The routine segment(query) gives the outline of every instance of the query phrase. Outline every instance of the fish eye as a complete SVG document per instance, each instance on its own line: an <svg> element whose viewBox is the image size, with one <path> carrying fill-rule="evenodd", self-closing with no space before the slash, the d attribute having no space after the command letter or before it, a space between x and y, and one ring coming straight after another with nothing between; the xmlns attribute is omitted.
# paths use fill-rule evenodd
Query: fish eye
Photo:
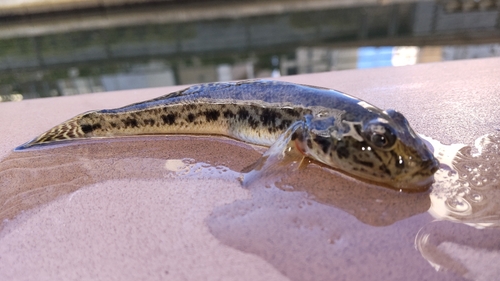
<svg viewBox="0 0 500 281"><path fill-rule="evenodd" d="M376 120L374 120L365 125L363 131L363 135L366 141L378 148L386 149L390 149L394 145L396 141L396 136L394 132L390 126L386 124L380 122Z"/></svg>

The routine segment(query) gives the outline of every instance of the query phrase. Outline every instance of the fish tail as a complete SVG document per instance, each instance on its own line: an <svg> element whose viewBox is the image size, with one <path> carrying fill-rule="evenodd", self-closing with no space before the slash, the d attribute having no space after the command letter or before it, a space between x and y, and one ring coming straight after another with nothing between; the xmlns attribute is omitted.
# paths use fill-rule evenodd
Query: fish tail
<svg viewBox="0 0 500 281"><path fill-rule="evenodd" d="M15 149L17 151L26 149L35 146L56 142L94 137L99 136L94 133L94 131L102 126L98 111L90 111L74 117L54 127L37 137Z"/></svg>

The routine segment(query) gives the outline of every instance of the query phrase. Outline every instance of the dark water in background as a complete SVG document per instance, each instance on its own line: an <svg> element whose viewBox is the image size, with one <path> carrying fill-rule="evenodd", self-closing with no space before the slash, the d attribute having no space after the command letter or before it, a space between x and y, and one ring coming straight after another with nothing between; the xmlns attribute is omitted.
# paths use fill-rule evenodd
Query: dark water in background
<svg viewBox="0 0 500 281"><path fill-rule="evenodd" d="M5 101L106 91L217 81L307 73L346 69L406 65L427 62L485 57L500 56L500 9L498 1L471 1L403 2L392 4L374 4L370 6L317 7L305 5L302 9L266 10L264 2L254 1L255 13L236 7L231 15L223 11L232 7L230 2L218 2L163 4L159 2L147 5L113 8L91 8L74 11L43 13L28 15L0 14L0 101ZM185 16L178 16L181 11L186 11Z"/></svg>

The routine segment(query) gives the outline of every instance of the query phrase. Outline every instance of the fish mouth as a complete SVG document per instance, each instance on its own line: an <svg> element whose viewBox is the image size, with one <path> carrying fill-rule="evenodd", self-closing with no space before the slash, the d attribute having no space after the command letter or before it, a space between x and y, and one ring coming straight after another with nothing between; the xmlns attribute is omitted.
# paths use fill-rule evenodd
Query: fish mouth
<svg viewBox="0 0 500 281"><path fill-rule="evenodd" d="M420 167L417 171L412 174L411 173L411 178L415 179L420 178L424 178L432 176L439 168L440 164L438 160L434 158L430 158L432 159L425 160L421 163Z"/></svg>
<svg viewBox="0 0 500 281"><path fill-rule="evenodd" d="M410 176L405 184L404 184L399 187L408 192L418 192L427 191L434 182L434 173L439 169L440 163L436 158L433 157L423 161L420 166L421 168Z"/></svg>
<svg viewBox="0 0 500 281"><path fill-rule="evenodd" d="M420 171L423 172L428 171L430 175L434 174L439 168L440 164L438 160L436 158L432 157L433 158L423 161L421 167L422 167Z"/></svg>
<svg viewBox="0 0 500 281"><path fill-rule="evenodd" d="M434 152L434 148L432 144L428 140L424 138L420 138L420 139L424 144L427 149L427 153L425 153L426 155L427 160L423 161L421 167L423 168L420 170L424 171L426 170L433 174L439 169L440 165L439 161L435 158L433 154Z"/></svg>

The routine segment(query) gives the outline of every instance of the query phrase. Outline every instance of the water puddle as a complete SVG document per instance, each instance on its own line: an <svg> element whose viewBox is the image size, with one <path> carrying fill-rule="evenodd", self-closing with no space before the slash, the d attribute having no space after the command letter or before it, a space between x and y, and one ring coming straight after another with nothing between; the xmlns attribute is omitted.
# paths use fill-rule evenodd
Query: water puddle
<svg viewBox="0 0 500 281"><path fill-rule="evenodd" d="M498 227L500 209L499 196L500 134L492 134L478 139L473 148L463 145L444 145L432 139L427 139L442 164L435 176L436 181L429 193L412 194L400 193L361 182L355 182L350 178L317 164L312 163L304 169L297 169L298 163L292 163L287 167L261 174L268 175L269 179L260 179L257 187L250 186L254 198L218 208L207 221L213 234L227 245L262 257L292 280L345 279L382 280L391 275L393 279L430 280L491 280L500 273L492 264L500 264L500 231ZM357 268L351 272L345 268ZM429 264L435 269L429 271Z"/></svg>
<svg viewBox="0 0 500 281"><path fill-rule="evenodd" d="M500 275L500 270L497 266L500 262L500 183L500 134L496 133L483 136L477 139L473 147L462 145L443 145L436 141L431 141L437 156L442 164L442 168L436 173L432 191L430 194L431 206L429 213L438 220L421 228L415 240L416 246L422 255L436 270L449 271L459 274L470 280L493 280Z"/></svg>
<svg viewBox="0 0 500 281"><path fill-rule="evenodd" d="M422 256L437 271L441 271L450 272L463 277L469 280L496 280L500 274L500 269L498 265L500 261L500 232L498 228L491 228L479 229L464 224L454 223L450 221L434 221L423 226L419 231L415 239L415 246Z"/></svg>
<svg viewBox="0 0 500 281"><path fill-rule="evenodd" d="M229 168L222 165L213 166L212 164L197 161L191 158L185 158L183 159L169 159L165 161L165 170L173 172L168 174L169 177L177 178L190 179L194 178L198 179L209 178L217 178L236 179L241 181L241 173L234 171Z"/></svg>
<svg viewBox="0 0 500 281"><path fill-rule="evenodd" d="M129 179L134 180L146 180L180 178L220 178L239 182L240 173L234 172L240 170L249 163L234 160L231 155L236 154L241 155L249 161L256 161L261 154L251 147L231 140L223 139L188 137L170 137L166 139L150 138L124 138L107 141L88 142L29 151L12 153L0 161L0 221L7 221L26 211L43 206L61 196L70 194L78 190L82 187L111 180ZM206 151L206 145L214 146L214 150ZM196 160L184 157L191 156L196 156ZM0 227L5 227L5 222ZM219 149L228 153L222 153Z"/></svg>
<svg viewBox="0 0 500 281"><path fill-rule="evenodd" d="M437 143L433 144L442 162L446 167L438 171L435 176L436 181L430 196L433 205L429 211L436 219L459 222L479 228L496 227L500 226L500 207L498 203L500 198L500 134L490 134L477 139L474 147L455 145L447 146Z"/></svg>
<svg viewBox="0 0 500 281"><path fill-rule="evenodd" d="M489 280L500 273L492 264L500 264L499 198L500 134L492 134L477 139L474 148L463 145L445 145L427 138L442 165L430 192L408 194L358 181L317 163L307 162L304 168L297 168L305 163L290 161L287 165L259 174L260 178L246 186L241 170L260 159L261 153L247 145L224 139L181 137L169 137L166 142L144 138L123 139L60 147L48 153L44 150L10 154L0 162L0 219L4 221L12 219L24 211L40 207L60 196L73 193L83 186L115 179L207 179L222 178L233 182L241 181L252 197L217 207L205 221L212 235L229 247L258 256L292 280L319 280L344 279L359 280L392 278L410 280ZM207 140L211 148L207 151Z"/></svg>

